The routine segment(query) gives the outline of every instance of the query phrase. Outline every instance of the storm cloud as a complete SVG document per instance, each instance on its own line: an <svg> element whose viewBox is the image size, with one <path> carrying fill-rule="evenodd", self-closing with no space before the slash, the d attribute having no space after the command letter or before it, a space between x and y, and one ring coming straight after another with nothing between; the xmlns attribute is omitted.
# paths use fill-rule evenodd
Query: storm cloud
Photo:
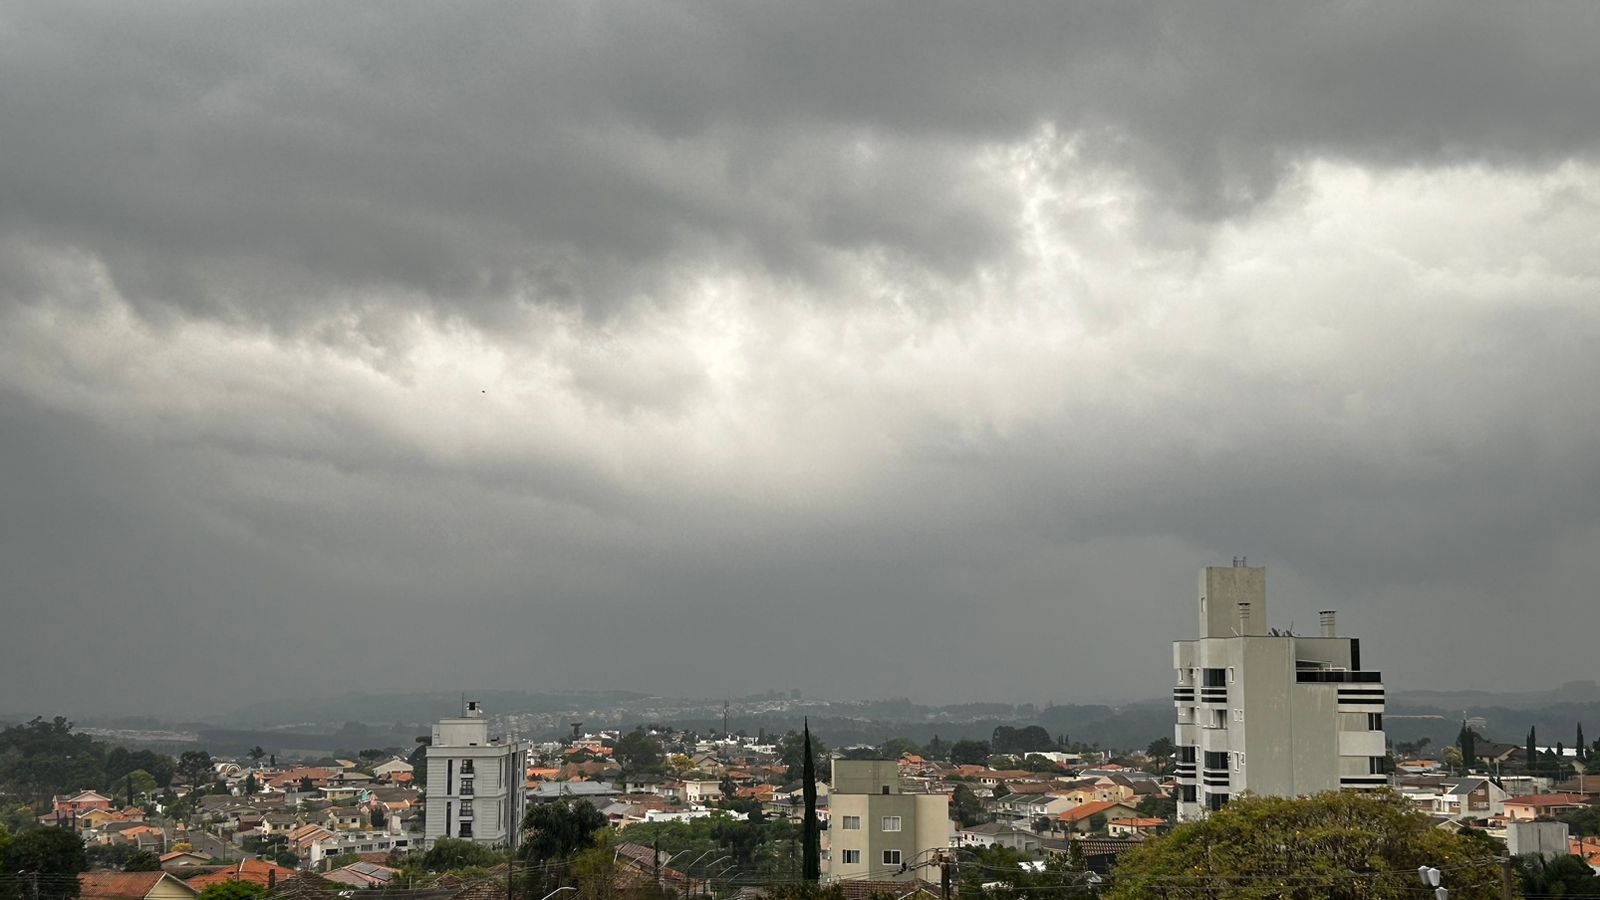
<svg viewBox="0 0 1600 900"><path fill-rule="evenodd" d="M1587 674L1583 628L1600 571L1600 437L1591 386L1600 382L1600 67L1595 6L1434 4L481 4L49 4L0 4L0 590L9 625L0 711L217 710L264 697L392 688L615 687L715 695L794 685L814 694L1071 701L1155 696L1167 684L1170 640L1190 636L1194 570L1243 552L1266 564L1276 624L1335 606L1394 685L1530 688Z"/></svg>

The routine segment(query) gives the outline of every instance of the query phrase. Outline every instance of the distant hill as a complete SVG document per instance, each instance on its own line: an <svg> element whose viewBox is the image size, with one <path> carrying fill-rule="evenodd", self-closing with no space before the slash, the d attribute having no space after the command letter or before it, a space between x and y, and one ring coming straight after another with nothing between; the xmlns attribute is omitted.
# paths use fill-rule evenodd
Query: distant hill
<svg viewBox="0 0 1600 900"><path fill-rule="evenodd" d="M222 724L266 726L294 723L339 723L352 721L370 723L432 723L443 717L459 714L463 692L415 693L350 693L330 698L286 698L251 704L218 719ZM647 699L649 695L623 691L530 692L497 690L468 691L467 696L482 702L487 709L499 713L550 713L616 706Z"/></svg>

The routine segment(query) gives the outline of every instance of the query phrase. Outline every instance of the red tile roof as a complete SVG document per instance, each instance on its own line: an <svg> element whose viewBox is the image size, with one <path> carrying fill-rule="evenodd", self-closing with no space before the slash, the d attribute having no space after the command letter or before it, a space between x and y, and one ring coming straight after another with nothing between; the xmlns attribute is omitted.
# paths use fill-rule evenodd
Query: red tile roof
<svg viewBox="0 0 1600 900"><path fill-rule="evenodd" d="M81 900L130 900L134 898L142 900L165 878L197 894L199 889L162 871L150 872L132 872L98 871L79 874L80 894Z"/></svg>

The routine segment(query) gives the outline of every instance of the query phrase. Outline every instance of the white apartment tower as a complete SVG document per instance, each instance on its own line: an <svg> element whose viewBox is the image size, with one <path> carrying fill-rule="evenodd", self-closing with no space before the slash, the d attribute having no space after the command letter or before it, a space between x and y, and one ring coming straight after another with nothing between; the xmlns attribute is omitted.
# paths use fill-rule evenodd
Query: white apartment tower
<svg viewBox="0 0 1600 900"><path fill-rule="evenodd" d="M483 844L516 847L526 802L527 747L523 742L489 737L489 725L477 701L467 701L462 716L443 719L433 728L431 745L426 750L427 775L424 840L428 847L441 837L465 838Z"/></svg>
<svg viewBox="0 0 1600 900"><path fill-rule="evenodd" d="M1359 639L1337 636L1333 611L1322 611L1318 636L1303 636L1266 627L1265 569L1236 558L1232 567L1207 567L1201 572L1198 591L1199 639L1174 642L1178 813L1180 821L1201 818L1244 791L1259 795L1291 797L1336 789L1373 789L1386 785L1386 744L1382 721L1386 694L1379 672L1363 670Z"/></svg>

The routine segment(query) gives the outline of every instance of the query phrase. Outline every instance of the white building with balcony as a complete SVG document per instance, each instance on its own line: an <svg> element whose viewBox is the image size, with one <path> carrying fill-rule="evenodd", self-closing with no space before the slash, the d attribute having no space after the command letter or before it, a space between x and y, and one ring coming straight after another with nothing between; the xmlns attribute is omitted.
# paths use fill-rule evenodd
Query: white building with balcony
<svg viewBox="0 0 1600 900"><path fill-rule="evenodd" d="M1174 642L1178 814L1181 821L1200 818L1246 790L1256 795L1291 797L1336 789L1371 789L1386 786L1386 744L1382 720L1386 694L1379 672L1363 670L1359 639L1337 636L1334 612L1322 611L1319 636L1306 637L1266 627L1265 567L1248 567L1241 558L1230 567L1205 567L1198 582L1199 639Z"/></svg>
<svg viewBox="0 0 1600 900"><path fill-rule="evenodd" d="M516 848L526 803L525 790L528 749L524 742L489 736L489 725L477 701L468 701L461 717L442 719L433 729L431 745L426 750L427 775L424 840L429 847L440 837L464 838L483 844Z"/></svg>

